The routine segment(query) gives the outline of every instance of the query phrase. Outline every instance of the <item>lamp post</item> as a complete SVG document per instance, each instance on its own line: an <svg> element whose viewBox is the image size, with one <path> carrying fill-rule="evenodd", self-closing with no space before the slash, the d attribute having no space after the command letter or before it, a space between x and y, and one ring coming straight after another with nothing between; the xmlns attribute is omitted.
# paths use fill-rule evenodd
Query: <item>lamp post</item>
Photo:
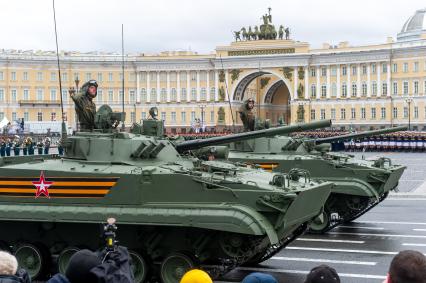
<svg viewBox="0 0 426 283"><path fill-rule="evenodd" d="M411 98L406 98L405 101L408 105L408 130L411 131L411 106L410 108L411 102L414 100Z"/></svg>
<svg viewBox="0 0 426 283"><path fill-rule="evenodd" d="M78 94L79 89L78 91L78 87L80 82L78 75L77 76L74 82L75 82L76 87L76 91ZM77 120L78 119L76 116L76 130L79 131L79 124Z"/></svg>
<svg viewBox="0 0 426 283"><path fill-rule="evenodd" d="M200 125L203 132L204 130L204 110L207 106L206 104L203 104L199 105L199 106L201 110L201 125Z"/></svg>

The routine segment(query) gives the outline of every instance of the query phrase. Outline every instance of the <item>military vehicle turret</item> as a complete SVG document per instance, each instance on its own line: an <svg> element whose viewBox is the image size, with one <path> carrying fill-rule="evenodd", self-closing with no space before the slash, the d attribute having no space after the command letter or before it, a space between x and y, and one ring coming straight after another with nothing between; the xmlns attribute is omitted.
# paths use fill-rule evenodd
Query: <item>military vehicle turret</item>
<svg viewBox="0 0 426 283"><path fill-rule="evenodd" d="M312 232L323 233L342 223L350 221L359 217L386 198L389 192L396 189L399 180L405 169L404 166L393 164L389 158L380 157L370 160L359 159L349 154L331 152L329 142L369 136L406 130L405 126L386 129L319 139L294 138L287 136L278 136L271 138L262 138L232 143L229 149L228 160L250 163L275 172L289 172L290 169L297 168L308 170L314 179L331 181L335 184L321 216L316 219L310 226Z"/></svg>
<svg viewBox="0 0 426 283"><path fill-rule="evenodd" d="M28 270L32 278L42 278L52 272L52 264L64 271L71 255L81 248L98 249L105 243L99 236L100 224L110 217L116 218L118 228L117 237L121 244L128 247L133 259L136 282L143 282L149 274L155 274L165 283L178 282L187 269L198 266L217 276L258 256L283 247L305 230L309 223L320 214L333 185L329 182L312 180L307 170L290 170L286 174L279 172L273 173L225 162L199 160L195 158L181 156L172 142L162 137L162 122L151 119L141 126L135 126L133 132L144 132L148 135L114 131L114 127L123 116L119 113L113 113L108 106L101 106L95 118L97 130L90 132L77 132L74 136L64 137L65 156L32 156L6 157L0 159L0 221L3 228L0 237L0 248L9 249L17 256L20 266Z"/></svg>

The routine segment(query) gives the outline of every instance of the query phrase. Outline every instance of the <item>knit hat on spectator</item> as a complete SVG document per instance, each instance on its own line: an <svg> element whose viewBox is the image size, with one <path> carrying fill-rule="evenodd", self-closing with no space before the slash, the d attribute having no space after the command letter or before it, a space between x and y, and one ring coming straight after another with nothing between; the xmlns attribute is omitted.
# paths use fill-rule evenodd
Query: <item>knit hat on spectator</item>
<svg viewBox="0 0 426 283"><path fill-rule="evenodd" d="M209 274L202 270L198 269L193 269L185 273L180 282L181 283L211 283L213 282L209 275Z"/></svg>
<svg viewBox="0 0 426 283"><path fill-rule="evenodd" d="M0 275L15 275L17 271L18 265L17 260L14 256L9 253L4 251L0 251Z"/></svg>
<svg viewBox="0 0 426 283"><path fill-rule="evenodd" d="M102 262L98 255L91 251L86 249L77 252L71 257L68 266L66 270L66 276L71 283L87 283L96 282L94 274L89 273L91 269L101 264Z"/></svg>
<svg viewBox="0 0 426 283"><path fill-rule="evenodd" d="M340 279L335 269L329 266L325 265L319 265L321 266L314 267L307 276L305 282L306 283L340 283Z"/></svg>
<svg viewBox="0 0 426 283"><path fill-rule="evenodd" d="M243 279L242 283L277 283L277 281L272 275L264 273L255 272L248 275Z"/></svg>

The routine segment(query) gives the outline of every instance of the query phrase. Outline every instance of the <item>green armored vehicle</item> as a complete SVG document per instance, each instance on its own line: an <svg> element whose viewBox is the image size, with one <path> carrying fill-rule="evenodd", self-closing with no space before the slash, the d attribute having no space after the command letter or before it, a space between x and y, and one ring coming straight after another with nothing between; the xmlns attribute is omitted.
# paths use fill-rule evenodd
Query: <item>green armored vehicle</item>
<svg viewBox="0 0 426 283"><path fill-rule="evenodd" d="M52 257L60 272L64 271L71 255L81 248L97 249L102 247L103 240L99 236L100 224L110 217L116 218L118 226L118 241L129 249L133 260L136 282L143 282L149 273L157 276L165 283L178 282L185 271L193 267L200 267L217 276L262 255L284 246L305 230L309 223L320 214L333 185L329 182L310 180L307 170L291 170L286 174L280 172L274 173L225 162L199 160L193 157L184 157L178 152L194 148L194 144L184 142L176 146L162 136L162 122L151 120L143 124L138 134L114 131L111 126L121 119L119 114L113 113L108 106L102 106L96 115L97 130L90 132L78 132L74 136L64 137L65 156L25 156L0 158L0 221L3 228L0 234L0 249L10 249L17 257L20 265L28 270L32 278L43 278L53 271ZM288 133L292 127L281 127L269 132L254 132L250 135L232 135L221 138L230 141L235 141L273 134ZM208 145L209 139L202 141ZM212 144L219 142L213 139Z"/></svg>
<svg viewBox="0 0 426 283"><path fill-rule="evenodd" d="M379 157L372 160L357 159L353 155L330 152L330 142L406 130L405 126L386 129L313 140L309 139L293 138L285 136L268 137L236 142L230 145L228 160L256 164L261 167L276 172L288 172L295 167L309 171L311 177L317 180L326 180L335 184L324 208L323 214L310 224L310 230L319 233L323 233L342 223L350 221L357 218L385 199L389 192L396 189L399 180L405 169L404 166L393 164L389 158Z"/></svg>

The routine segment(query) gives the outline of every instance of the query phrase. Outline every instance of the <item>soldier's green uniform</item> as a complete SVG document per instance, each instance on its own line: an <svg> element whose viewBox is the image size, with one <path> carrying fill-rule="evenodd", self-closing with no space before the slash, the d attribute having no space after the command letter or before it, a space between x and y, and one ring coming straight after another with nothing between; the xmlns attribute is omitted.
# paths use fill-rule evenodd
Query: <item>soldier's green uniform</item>
<svg viewBox="0 0 426 283"><path fill-rule="evenodd" d="M90 131L94 129L94 122L96 111L96 105L92 100L93 98L88 94L88 90L90 86L94 86L98 87L97 81L91 80L83 84L79 93L71 96L75 104L75 111L76 111L80 127L80 130L86 131Z"/></svg>

